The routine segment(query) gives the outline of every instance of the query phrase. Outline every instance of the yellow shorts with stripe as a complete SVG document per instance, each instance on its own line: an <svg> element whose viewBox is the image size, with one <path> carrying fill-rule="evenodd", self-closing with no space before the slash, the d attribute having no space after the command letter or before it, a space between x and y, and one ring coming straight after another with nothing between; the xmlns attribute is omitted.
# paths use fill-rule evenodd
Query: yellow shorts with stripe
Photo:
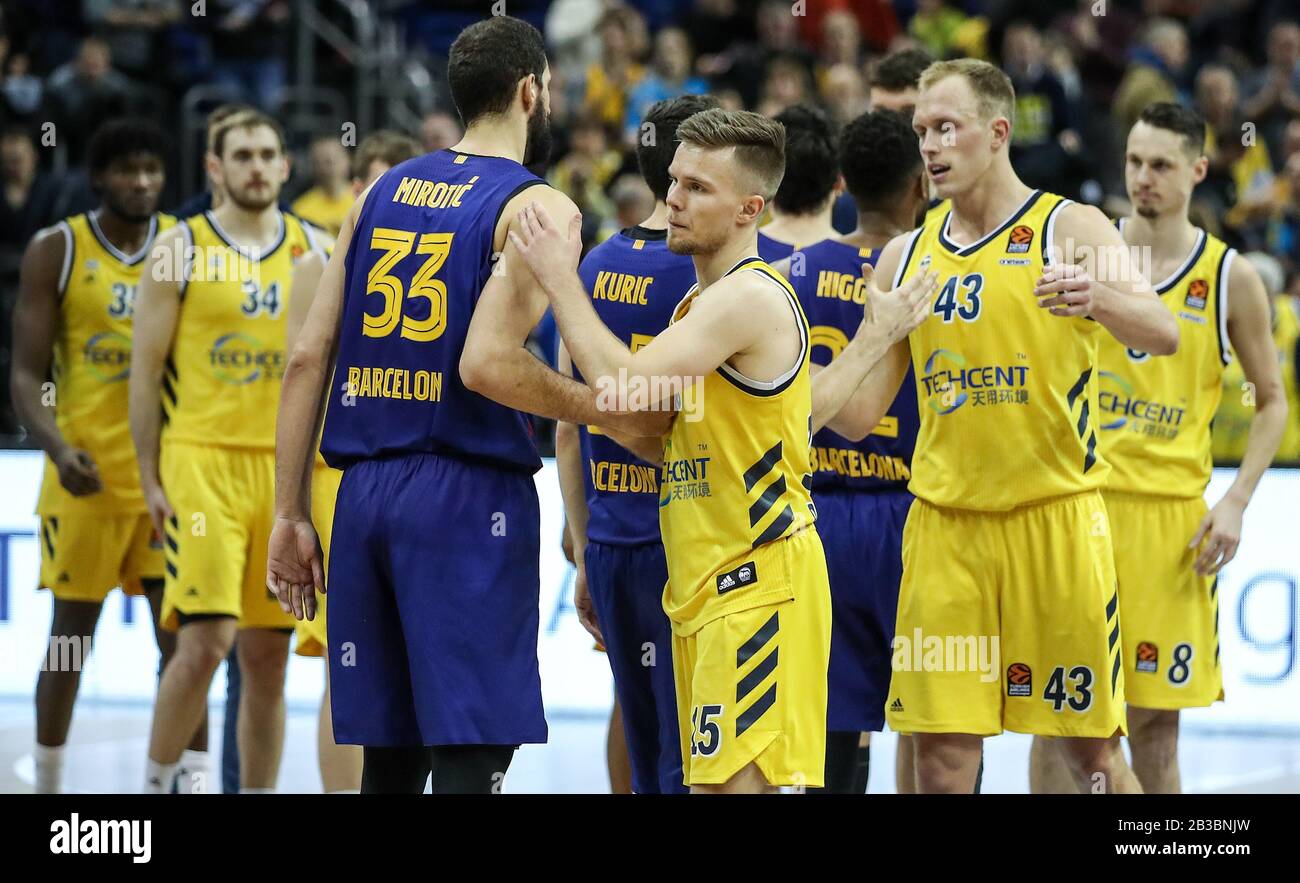
<svg viewBox="0 0 1300 883"><path fill-rule="evenodd" d="M755 549L733 565L751 562L763 589L763 604L726 613L700 625L690 634L679 633L679 623L673 623L673 656L684 781L688 785L725 783L753 761L771 785L822 787L824 781L827 684L831 631L830 591L822 544L814 528L807 528L789 537ZM783 599L770 601L774 588Z"/></svg>
<svg viewBox="0 0 1300 883"><path fill-rule="evenodd" d="M903 568L886 713L890 728L901 733L964 733L991 737L1005 730L1049 736L1108 737L1125 728L1125 685L1121 663L1120 616L1109 524L1101 493L1092 490L996 513L940 508L919 499L912 504L903 536Z"/></svg>
<svg viewBox="0 0 1300 883"><path fill-rule="evenodd" d="M1199 551L1187 548L1208 508L1202 498L1181 499L1108 491L1103 492L1114 536L1115 565L1118 578L1126 696L1130 706L1168 710L1208 706L1224 697L1219 652L1217 578L1198 575L1192 566Z"/></svg>
<svg viewBox="0 0 1300 883"><path fill-rule="evenodd" d="M343 472L323 465L318 462L312 472L312 521L321 543L327 579L330 544L336 499ZM295 653L304 656L320 657L324 655L327 642L326 609L327 596L316 593L317 611L314 620L295 620L294 628L296 638Z"/></svg>
<svg viewBox="0 0 1300 883"><path fill-rule="evenodd" d="M293 628L293 616L282 611L266 584L267 553L274 508L274 451L234 448L171 442L163 444L160 467L162 485L174 512L165 534L166 576L162 620L164 627L176 629L180 615L233 616L241 628Z"/></svg>
<svg viewBox="0 0 1300 883"><path fill-rule="evenodd" d="M120 587L128 594L137 595L143 592L142 580L161 580L164 573L163 547L146 513L46 515L40 518L40 588L51 590L57 599L69 601L103 602L113 588Z"/></svg>

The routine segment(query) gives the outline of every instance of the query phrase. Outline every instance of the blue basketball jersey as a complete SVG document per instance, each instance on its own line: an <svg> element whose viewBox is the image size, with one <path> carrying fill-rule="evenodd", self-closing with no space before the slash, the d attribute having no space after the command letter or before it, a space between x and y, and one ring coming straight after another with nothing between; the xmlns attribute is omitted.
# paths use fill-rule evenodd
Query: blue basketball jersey
<svg viewBox="0 0 1300 883"><path fill-rule="evenodd" d="M913 370L910 366L899 392L881 423L860 442L853 442L825 427L813 439L813 490L844 489L858 490L905 489L909 480L912 456L919 427L919 418ZM823 366L839 355L861 324L867 288L860 269L864 262L876 265L880 252L829 239L802 249L791 258L791 283L811 324L812 362Z"/></svg>
<svg viewBox="0 0 1300 883"><path fill-rule="evenodd" d="M667 247L666 231L638 227L624 229L590 251L579 267L579 274L601 320L634 352L666 328L677 305L697 280L692 258L672 253ZM588 536L591 541L615 545L632 545L660 541L657 470L598 431L580 426L586 493L589 510ZM581 376L575 364L574 376Z"/></svg>
<svg viewBox="0 0 1300 883"><path fill-rule="evenodd" d="M790 256L795 250L793 245L780 242L764 234L760 230L758 234L758 254L766 263L774 263Z"/></svg>
<svg viewBox="0 0 1300 883"><path fill-rule="evenodd" d="M505 204L523 188L546 183L512 160L444 150L407 160L384 174L374 185L361 212L346 255L344 296L337 359L321 447L326 462L338 469L360 460L418 452L449 455L534 472L541 466L528 417L467 389L460 380L459 365L472 313L494 267L494 232Z"/></svg>

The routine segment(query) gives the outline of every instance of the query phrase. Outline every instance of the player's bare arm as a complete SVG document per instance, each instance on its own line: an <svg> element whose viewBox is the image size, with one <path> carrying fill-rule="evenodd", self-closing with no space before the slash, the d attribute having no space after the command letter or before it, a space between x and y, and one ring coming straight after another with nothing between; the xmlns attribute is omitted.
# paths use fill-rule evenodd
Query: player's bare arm
<svg viewBox="0 0 1300 883"><path fill-rule="evenodd" d="M342 225L334 251L314 284L310 284L314 273L310 264L295 271L286 330L289 354L282 383L276 430L275 518L269 543L267 585L276 595L282 609L300 619L314 620L317 604L314 592L326 593L322 549L311 518L311 475L316 444L326 405L326 388L336 353L342 309L345 275L344 264L355 225L370 188L358 198ZM319 266L320 255L313 256Z"/></svg>
<svg viewBox="0 0 1300 883"><path fill-rule="evenodd" d="M1169 355L1176 351L1179 337L1177 322L1161 301L1133 259L1131 249L1111 222L1094 206L1073 204L1061 209L1052 245L1054 253L1062 258L1046 267L1034 291L1040 306L1057 316L1070 317L1089 316L1101 323L1117 340L1129 347L1156 355Z"/></svg>
<svg viewBox="0 0 1300 883"><path fill-rule="evenodd" d="M567 217L577 209L569 198L553 188L538 186L525 191L503 207L500 234L503 248L499 263L480 296L470 323L460 365L461 378L466 387L506 406L553 419L585 424L600 422L638 435L657 436L667 431L668 418L664 415L628 415L599 410L592 389L551 369L525 348L526 340L546 309L546 297L505 235L517 227L516 217L524 199L540 201Z"/></svg>
<svg viewBox="0 0 1300 883"><path fill-rule="evenodd" d="M164 533L164 523L174 514L161 483L159 465L162 416L160 404L162 377L166 360L172 344L180 312L180 279L173 278L177 267L184 267L186 241L182 226L178 226L159 234L139 283L133 325L133 342L128 394L129 425L136 452L143 494L156 532L161 537Z"/></svg>
<svg viewBox="0 0 1300 883"><path fill-rule="evenodd" d="M930 300L937 283L937 274L931 271L914 275L894 290L884 292L876 285L873 266L864 263L861 268L868 285L863 320L854 336L837 358L817 373L812 385L812 428L815 433L841 412L862 385L868 374L890 351L893 346L901 342L930 315ZM892 401L892 396L880 412L882 417ZM867 432L879 422L879 417ZM899 361L896 353L892 362Z"/></svg>
<svg viewBox="0 0 1300 883"><path fill-rule="evenodd" d="M1255 414L1252 420L1246 449L1234 481L1224 496L1205 516L1190 544L1190 548L1201 548L1194 565L1200 575L1215 574L1235 556L1240 541L1242 517L1260 479L1273 460L1284 433L1288 416L1288 406L1271 330L1269 297L1261 278L1250 262L1238 257L1232 261L1228 277L1227 322L1228 337L1255 398ZM1229 391L1230 395L1245 392Z"/></svg>
<svg viewBox="0 0 1300 883"><path fill-rule="evenodd" d="M66 238L61 229L50 227L38 233L25 250L21 265L18 297L13 312L11 398L18 417L24 427L57 468L61 485L73 496L83 496L100 491L101 481L91 453L68 444L61 434L55 418L58 390L54 389L54 399L50 400L44 388L59 328L60 312L58 286L67 247Z"/></svg>
<svg viewBox="0 0 1300 883"><path fill-rule="evenodd" d="M325 255L315 251L310 251L302 256L294 268L286 317L286 346L288 351L292 352L298 336L305 322L327 262Z"/></svg>
<svg viewBox="0 0 1300 883"><path fill-rule="evenodd" d="M587 586L585 566L589 512L582 472L584 466L577 425L560 420L556 426L556 463L566 516L566 526L573 548L573 560L576 570L573 603L580 622L592 637L603 645L604 641ZM557 358L557 371L565 376L571 376L571 361L561 341Z"/></svg>
<svg viewBox="0 0 1300 883"><path fill-rule="evenodd" d="M905 337L889 345L887 353L881 355L844 403L824 424L850 440L857 441L867 436L881 421L896 397L908 370L910 351ZM884 248L874 270L874 279L892 281L898 270L909 233L894 238ZM818 368L812 382L814 401L814 432L818 427L818 386L827 382L820 378L823 369ZM871 305L878 295L873 291L868 291L867 305ZM928 294L922 301L922 310L929 310ZM881 302L887 302L889 297L896 292L880 295ZM854 339L864 332L861 326ZM842 353L835 361L844 358Z"/></svg>
<svg viewBox="0 0 1300 883"><path fill-rule="evenodd" d="M761 345L771 349L771 341L789 327L790 308L786 297L769 282L753 274L743 273L722 277L693 302L690 311L634 354L601 321L576 274L579 217L572 216L566 233L559 228L545 208L532 203L521 212L521 233L511 235L516 248L550 298L557 324L571 356L590 385L616 382L621 387L663 391L663 398L654 402L649 395L632 406L658 410L679 390L662 378L698 378ZM788 366L789 358L774 360Z"/></svg>

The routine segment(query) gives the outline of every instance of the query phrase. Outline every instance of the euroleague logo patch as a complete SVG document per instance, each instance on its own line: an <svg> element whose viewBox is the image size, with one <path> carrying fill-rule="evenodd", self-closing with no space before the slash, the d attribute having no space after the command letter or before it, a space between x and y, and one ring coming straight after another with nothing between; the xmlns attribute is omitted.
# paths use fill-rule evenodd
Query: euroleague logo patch
<svg viewBox="0 0 1300 883"><path fill-rule="evenodd" d="M1012 663L1007 670L1007 696L1012 697L1026 697L1032 695L1032 675L1030 667L1022 663Z"/></svg>
<svg viewBox="0 0 1300 883"><path fill-rule="evenodd" d="M1034 235L1033 229L1025 225L1017 225L1010 232L1006 249L1007 253L1025 253L1029 251Z"/></svg>
<svg viewBox="0 0 1300 883"><path fill-rule="evenodd" d="M1208 292L1208 284L1206 280L1202 279L1196 279L1189 283L1187 294L1185 298L1185 304L1188 308L1202 310L1206 308Z"/></svg>
<svg viewBox="0 0 1300 883"><path fill-rule="evenodd" d="M1144 641L1137 645L1135 667L1137 672L1155 673L1158 669L1158 646L1152 643Z"/></svg>

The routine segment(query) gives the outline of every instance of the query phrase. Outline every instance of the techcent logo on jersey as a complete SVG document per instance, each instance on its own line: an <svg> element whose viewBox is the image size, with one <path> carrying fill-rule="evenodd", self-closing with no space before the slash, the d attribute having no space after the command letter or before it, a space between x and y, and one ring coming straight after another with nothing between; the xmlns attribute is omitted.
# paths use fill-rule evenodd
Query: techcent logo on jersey
<svg viewBox="0 0 1300 883"><path fill-rule="evenodd" d="M131 348L131 341L124 335L110 331L97 334L88 339L83 348L83 360L93 374L103 382L115 382L125 380L129 375Z"/></svg>
<svg viewBox="0 0 1300 883"><path fill-rule="evenodd" d="M1098 401L1104 422L1100 425L1102 430L1117 430L1128 426L1131 431L1155 437L1172 439L1177 436L1186 408L1145 399L1135 395L1135 389L1129 381L1114 372L1100 370L1099 375L1101 382Z"/></svg>
<svg viewBox="0 0 1300 883"><path fill-rule="evenodd" d="M264 348L258 340L249 335L237 332L218 337L209 351L209 360L215 377L223 382L234 385L242 385L258 381L279 381L284 375L284 354L282 350Z"/></svg>
<svg viewBox="0 0 1300 883"><path fill-rule="evenodd" d="M950 414L969 402L973 405L1028 404L1027 378L1030 370L1028 365L984 366L967 366L965 357L958 353L943 348L934 350L925 360L920 380L931 410L940 415Z"/></svg>

